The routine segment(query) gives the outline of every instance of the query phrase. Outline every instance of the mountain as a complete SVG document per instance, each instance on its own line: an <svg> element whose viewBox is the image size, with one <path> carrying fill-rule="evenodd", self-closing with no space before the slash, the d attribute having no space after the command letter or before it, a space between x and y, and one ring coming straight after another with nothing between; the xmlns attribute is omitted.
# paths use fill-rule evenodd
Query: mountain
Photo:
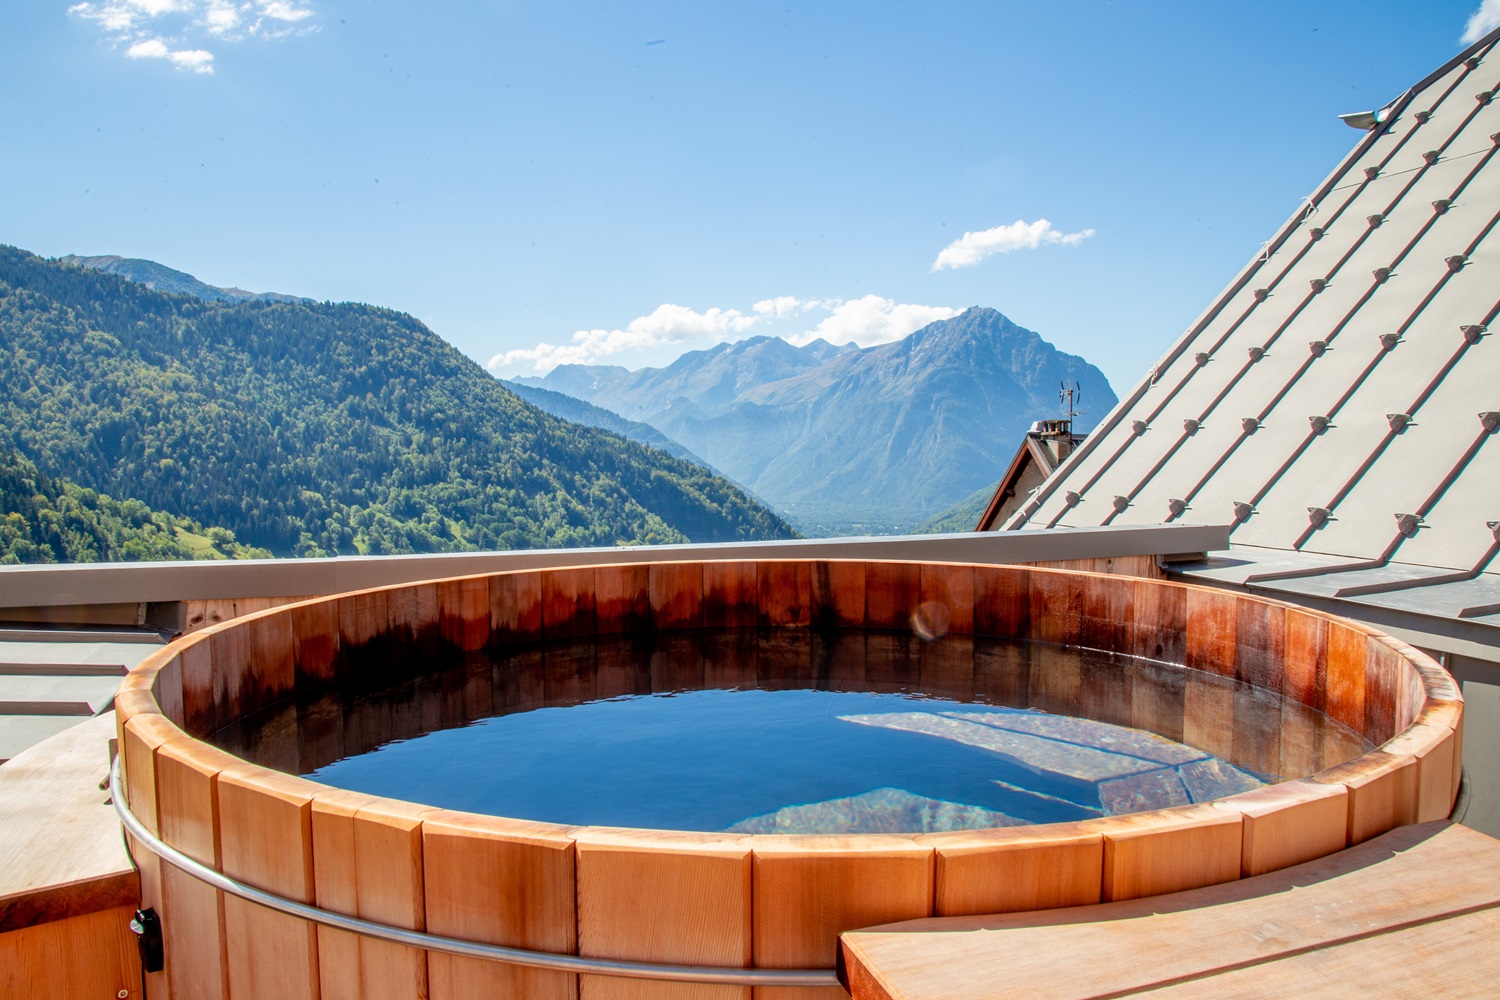
<svg viewBox="0 0 1500 1000"><path fill-rule="evenodd" d="M59 259L61 263L112 274L160 292L189 295L207 301L235 302L253 300L308 303L313 300L277 293L256 293L233 287L226 288L207 284L188 274L150 260L112 255L92 256L67 255Z"/></svg>
<svg viewBox="0 0 1500 1000"><path fill-rule="evenodd" d="M386 553L777 538L794 534L785 522L733 485L697 466L606 432L562 421L526 403L408 314L359 304L252 301L228 303L164 294L106 273L47 261L16 248L0 248L0 444L19 451L46 473L111 496L136 498L151 508L230 529L243 542L281 554Z"/></svg>
<svg viewBox="0 0 1500 1000"><path fill-rule="evenodd" d="M119 500L41 473L34 464L9 448L0 450L0 564L246 558L266 558L270 552L239 545L232 532L218 527L206 528L191 520L156 511L137 500Z"/></svg>
<svg viewBox="0 0 1500 1000"><path fill-rule="evenodd" d="M773 338L757 338L685 355L667 368L626 372L622 369L562 366L539 382L651 424L775 506L807 531L880 532L908 530L997 480L1031 422L1056 415L1059 383L1078 381L1088 411L1103 415L1116 400L1102 372L1082 359L1064 353L995 310L975 307L954 318L936 322L898 342L864 349L845 349L822 358ZM1075 422L1084 430L1093 421L1085 416Z"/></svg>
<svg viewBox="0 0 1500 1000"><path fill-rule="evenodd" d="M611 410L627 418L656 424L652 418L682 399L711 413L730 406L744 393L759 386L803 374L836 357L859 350L854 345L834 346L821 339L799 348L776 337L760 336L684 354L664 369L644 368L633 372L618 366L562 365L543 377L521 377L515 383L558 391Z"/></svg>
<svg viewBox="0 0 1500 1000"><path fill-rule="evenodd" d="M960 533L974 531L979 521L995 493L999 483L992 483L987 485L916 527L914 533Z"/></svg>
<svg viewBox="0 0 1500 1000"><path fill-rule="evenodd" d="M552 415L571 422L608 431L650 447L658 449L683 460L706 466L704 462L689 450L646 423L629 420L612 411L567 394L516 381L501 380L504 386L527 402Z"/></svg>

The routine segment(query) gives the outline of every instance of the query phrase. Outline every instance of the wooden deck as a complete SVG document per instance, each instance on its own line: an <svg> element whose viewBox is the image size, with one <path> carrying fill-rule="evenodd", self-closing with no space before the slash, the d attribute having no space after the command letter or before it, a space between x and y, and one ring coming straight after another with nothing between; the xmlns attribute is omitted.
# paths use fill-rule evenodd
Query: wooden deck
<svg viewBox="0 0 1500 1000"><path fill-rule="evenodd" d="M23 752L0 767L0 997L114 997L123 989L139 997L140 977L135 941L127 926L140 892L139 877L127 854L117 818L100 783L108 772L108 744L115 731L113 711L83 722Z"/></svg>
<svg viewBox="0 0 1500 1000"><path fill-rule="evenodd" d="M1052 1000L1138 996L1163 999L1316 996L1321 998L1496 997L1500 988L1500 842L1461 826L1442 822L1400 828L1352 849L1292 868L1219 886L1130 901L1032 913L914 920L844 934L840 967L854 1000L973 1000L1018 997Z"/></svg>

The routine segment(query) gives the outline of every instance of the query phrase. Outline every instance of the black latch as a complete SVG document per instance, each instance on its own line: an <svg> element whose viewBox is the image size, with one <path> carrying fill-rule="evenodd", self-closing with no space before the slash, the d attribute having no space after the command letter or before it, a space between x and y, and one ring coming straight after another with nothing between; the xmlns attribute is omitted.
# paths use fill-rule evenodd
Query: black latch
<svg viewBox="0 0 1500 1000"><path fill-rule="evenodd" d="M141 963L145 973L154 973L162 971L164 967L164 951L160 920L152 908L136 909L134 916L129 925L131 930L136 934Z"/></svg>

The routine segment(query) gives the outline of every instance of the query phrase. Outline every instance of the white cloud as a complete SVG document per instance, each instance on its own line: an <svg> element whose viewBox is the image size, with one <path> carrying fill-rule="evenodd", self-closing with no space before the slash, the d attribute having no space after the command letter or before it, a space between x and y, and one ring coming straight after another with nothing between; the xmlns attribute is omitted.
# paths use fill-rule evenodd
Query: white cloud
<svg viewBox="0 0 1500 1000"><path fill-rule="evenodd" d="M1472 44L1492 30L1500 26L1500 0L1482 0L1480 7L1470 16L1461 39L1463 44Z"/></svg>
<svg viewBox="0 0 1500 1000"><path fill-rule="evenodd" d="M314 12L309 8L299 8L281 0L270 0L261 4L260 12L264 17L287 22L298 22L313 16Z"/></svg>
<svg viewBox="0 0 1500 1000"><path fill-rule="evenodd" d="M204 50L172 50L160 39L149 39L137 43L129 47L124 54L131 59L166 59L179 68L203 74L210 74L214 71L212 64L214 57L212 53Z"/></svg>
<svg viewBox="0 0 1500 1000"><path fill-rule="evenodd" d="M514 350L495 355L487 365L492 371L527 364L544 373L561 364L590 364L619 353L695 341L717 341L748 330L760 321L759 317L745 314L737 310L713 308L701 313L676 304L663 304L647 315L634 319L623 329L596 329L575 331L569 343L560 345L541 343L534 348Z"/></svg>
<svg viewBox="0 0 1500 1000"><path fill-rule="evenodd" d="M799 299L793 296L777 296L756 301L748 311L714 308L702 312L668 303L618 329L578 330L565 344L543 343L494 355L487 366L494 373L526 367L543 374L562 364L595 364L624 355L678 345L701 346L737 338L757 327L785 327L814 310L829 313L813 329L781 334L789 343L803 345L820 338L839 344L852 342L864 347L896 341L935 321L958 315L959 310L946 307L899 303L873 294L855 300L827 299Z"/></svg>
<svg viewBox="0 0 1500 1000"><path fill-rule="evenodd" d="M967 232L941 251L932 265L931 271L975 266L984 259L995 254L1056 244L1075 246L1095 234L1093 228L1065 234L1055 229L1047 219L1039 219L1030 223L1020 220L1008 226L1004 225L977 232Z"/></svg>
<svg viewBox="0 0 1500 1000"><path fill-rule="evenodd" d="M946 307L899 303L870 293L862 298L847 301L829 300L818 303L819 308L827 309L832 313L812 330L786 339L800 345L821 338L835 344L853 343L865 347L897 341L931 323L958 315L961 310Z"/></svg>
<svg viewBox="0 0 1500 1000"><path fill-rule="evenodd" d="M761 300L753 304L752 309L756 314L767 318L782 319L800 312L805 312L818 306L816 302L804 302L792 296L779 296L772 298Z"/></svg>
<svg viewBox="0 0 1500 1000"><path fill-rule="evenodd" d="M180 68L204 74L213 73L214 54L203 46L204 41L237 42L252 38L274 39L317 30L313 24L302 24L316 15L312 7L287 0L85 0L68 8L69 15L95 25L131 59L163 59Z"/></svg>

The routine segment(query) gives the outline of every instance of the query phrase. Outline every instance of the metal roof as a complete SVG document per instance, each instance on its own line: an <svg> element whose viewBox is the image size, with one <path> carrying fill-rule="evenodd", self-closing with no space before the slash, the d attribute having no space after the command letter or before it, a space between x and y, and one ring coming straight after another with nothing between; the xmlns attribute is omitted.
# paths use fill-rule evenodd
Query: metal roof
<svg viewBox="0 0 1500 1000"><path fill-rule="evenodd" d="M1298 588L1369 600L1422 585L1454 616L1483 619L1485 608L1500 616L1500 495L1500 343L1500 105L1500 56L1491 58L1500 30L1475 44L1394 101L1378 124L1140 383L1005 526L1012 529L1186 522L1231 524L1233 546L1300 554L1249 579L1300 580Z"/></svg>

